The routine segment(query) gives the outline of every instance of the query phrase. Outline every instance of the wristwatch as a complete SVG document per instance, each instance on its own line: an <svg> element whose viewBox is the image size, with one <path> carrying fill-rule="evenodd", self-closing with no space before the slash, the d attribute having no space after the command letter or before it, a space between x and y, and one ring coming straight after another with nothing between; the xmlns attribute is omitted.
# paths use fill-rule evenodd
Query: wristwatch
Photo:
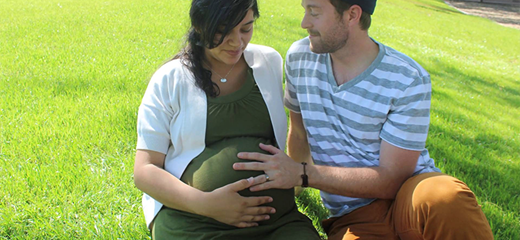
<svg viewBox="0 0 520 240"><path fill-rule="evenodd" d="M301 175L302 181L302 185L300 186L304 187L308 187L308 175L306 173L306 167L307 163L305 162L300 163L303 165L303 174Z"/></svg>

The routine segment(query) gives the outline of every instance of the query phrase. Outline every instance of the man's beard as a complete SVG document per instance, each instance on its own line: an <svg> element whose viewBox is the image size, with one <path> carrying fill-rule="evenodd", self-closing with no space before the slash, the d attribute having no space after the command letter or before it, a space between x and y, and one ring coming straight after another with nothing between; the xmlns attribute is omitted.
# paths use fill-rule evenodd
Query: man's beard
<svg viewBox="0 0 520 240"><path fill-rule="evenodd" d="M348 30L341 22L334 27L334 28L329 30L330 35L323 36L317 32L308 29L310 35L318 36L319 38L311 41L310 46L311 51L318 54L325 53L333 53L345 46L348 40L349 34Z"/></svg>

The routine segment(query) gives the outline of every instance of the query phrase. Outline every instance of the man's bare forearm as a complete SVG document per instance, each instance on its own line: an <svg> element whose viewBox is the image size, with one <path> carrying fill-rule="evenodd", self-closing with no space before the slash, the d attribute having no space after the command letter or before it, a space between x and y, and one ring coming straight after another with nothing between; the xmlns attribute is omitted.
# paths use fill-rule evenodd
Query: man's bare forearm
<svg viewBox="0 0 520 240"><path fill-rule="evenodd" d="M307 173L309 182L309 186L333 194L351 197L364 198L369 198L392 199L394 198L401 185L404 180L397 182L391 172L380 167L376 167L370 168L366 167L362 168L355 168L324 166L312 165L307 167Z"/></svg>
<svg viewBox="0 0 520 240"><path fill-rule="evenodd" d="M289 132L287 145L288 145L287 153L294 161L312 163L312 162L309 145L306 139L290 133Z"/></svg>
<svg viewBox="0 0 520 240"><path fill-rule="evenodd" d="M351 197L368 198L393 199L404 181L412 175L419 156L421 152L402 149L386 142L382 140L379 163L380 166L355 168L347 167L319 166L315 165L309 166L307 171L310 186L334 194Z"/></svg>

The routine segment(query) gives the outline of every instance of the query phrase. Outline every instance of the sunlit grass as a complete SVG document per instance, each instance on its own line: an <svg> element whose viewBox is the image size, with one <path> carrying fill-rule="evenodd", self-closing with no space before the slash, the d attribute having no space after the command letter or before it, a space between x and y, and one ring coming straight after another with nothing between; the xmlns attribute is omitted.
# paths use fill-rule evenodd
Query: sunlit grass
<svg viewBox="0 0 520 240"><path fill-rule="evenodd" d="M140 203L141 192L133 186L132 172L136 132L136 112L148 80L153 72L182 46L184 34L188 27L189 0L165 1L69 1L46 0L27 1L2 0L0 7L0 239L68 239L72 238L99 239L135 239L148 238ZM440 1L430 0L380 0L378 4L370 31L371 37L413 57L430 72L433 85L433 95L430 134L427 145L441 170L465 181L475 193L491 225L496 239L520 239L520 121L520 30L504 27L485 19L463 15ZM272 46L284 56L291 43L305 36L306 32L299 27L303 11L298 1L280 0L259 0L261 17L256 23L253 42ZM316 191L309 189L297 199L302 211L310 215L316 226L326 216Z"/></svg>

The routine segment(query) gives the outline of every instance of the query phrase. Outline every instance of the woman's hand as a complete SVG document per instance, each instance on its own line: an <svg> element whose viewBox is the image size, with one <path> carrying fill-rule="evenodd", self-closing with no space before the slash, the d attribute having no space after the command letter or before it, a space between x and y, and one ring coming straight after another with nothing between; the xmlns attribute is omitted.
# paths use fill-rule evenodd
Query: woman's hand
<svg viewBox="0 0 520 240"><path fill-rule="evenodd" d="M211 192L206 193L202 202L201 203L201 212L198 214L210 217L220 222L241 228L258 226L258 222L270 219L269 214L273 214L276 210L272 207L264 206L259 206L273 201L272 197L244 197L238 194L238 192L260 183L254 183L254 178L250 178L248 179L243 179L233 183L226 185Z"/></svg>

